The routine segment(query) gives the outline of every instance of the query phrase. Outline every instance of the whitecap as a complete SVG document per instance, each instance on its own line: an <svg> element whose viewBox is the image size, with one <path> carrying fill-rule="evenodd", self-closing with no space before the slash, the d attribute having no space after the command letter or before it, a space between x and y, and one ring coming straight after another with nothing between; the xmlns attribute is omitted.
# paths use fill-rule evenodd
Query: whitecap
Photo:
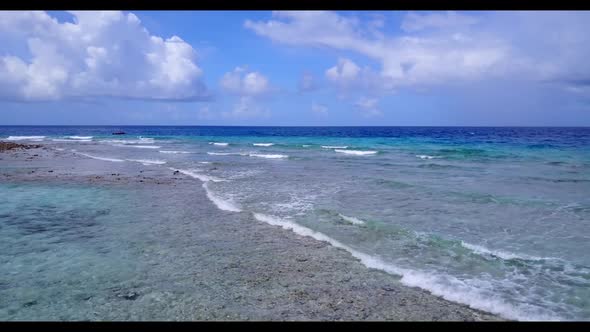
<svg viewBox="0 0 590 332"><path fill-rule="evenodd" d="M183 151L167 150L161 150L158 152L168 154L188 154L193 152Z"/></svg>
<svg viewBox="0 0 590 332"><path fill-rule="evenodd" d="M144 165L159 165L166 164L166 161L160 160L139 159L127 159L128 161L132 161L141 163Z"/></svg>
<svg viewBox="0 0 590 332"><path fill-rule="evenodd" d="M436 156L424 155L416 155L417 158L424 159L429 159L440 158Z"/></svg>
<svg viewBox="0 0 590 332"><path fill-rule="evenodd" d="M68 136L68 138L76 140L90 140L94 137L92 136Z"/></svg>
<svg viewBox="0 0 590 332"><path fill-rule="evenodd" d="M275 144L273 143L253 143L253 146L258 146L267 147L272 146Z"/></svg>
<svg viewBox="0 0 590 332"><path fill-rule="evenodd" d="M26 140L37 141L41 141L47 136L9 136L6 140L15 141Z"/></svg>
<svg viewBox="0 0 590 332"><path fill-rule="evenodd" d="M77 142L75 143L84 142L92 142L92 140L90 139L80 139L76 140L68 139L52 139L52 141L61 142Z"/></svg>
<svg viewBox="0 0 590 332"><path fill-rule="evenodd" d="M377 153L377 151L370 151L352 150L344 150L336 149L335 152L347 154L352 155L373 155Z"/></svg>
<svg viewBox="0 0 590 332"><path fill-rule="evenodd" d="M349 147L347 146L321 146L322 148L329 149L345 149Z"/></svg>
<svg viewBox="0 0 590 332"><path fill-rule="evenodd" d="M246 155L248 154L242 153L230 153L214 152L207 152L207 154L212 155L226 156L229 155Z"/></svg>
<svg viewBox="0 0 590 332"><path fill-rule="evenodd" d="M160 146L142 145L133 145L117 144L113 144L113 146L122 147L140 148L143 149L158 149L162 147Z"/></svg>
<svg viewBox="0 0 590 332"><path fill-rule="evenodd" d="M216 146L228 146L229 144L230 143L222 142L210 142L208 143Z"/></svg>
<svg viewBox="0 0 590 332"><path fill-rule="evenodd" d="M208 186L208 182L204 182L202 187L206 190L206 194L209 199L221 210L232 212L240 212L242 211L240 207L239 207L233 202L232 201L223 199L216 195L210 190Z"/></svg>
<svg viewBox="0 0 590 332"><path fill-rule="evenodd" d="M264 158L269 159L281 159L290 157L288 155L276 154L249 154L249 156L254 157Z"/></svg>

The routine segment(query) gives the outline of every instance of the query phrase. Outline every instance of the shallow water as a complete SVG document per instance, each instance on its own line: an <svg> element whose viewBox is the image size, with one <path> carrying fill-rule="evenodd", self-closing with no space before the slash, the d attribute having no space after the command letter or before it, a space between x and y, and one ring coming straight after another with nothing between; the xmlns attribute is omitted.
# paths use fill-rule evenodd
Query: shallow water
<svg viewBox="0 0 590 332"><path fill-rule="evenodd" d="M449 299L516 319L590 320L590 129L580 128L328 128L136 127L120 128L129 135L113 137L109 127L0 127L0 138L30 136L46 145L105 162L132 163L146 167L172 168L201 180L209 198L218 208L232 212L244 211L255 213L259 220L280 225L297 225L301 232L312 232L351 252L367 265L400 275L404 284L421 287ZM39 249L47 241L61 241L56 255L76 255L77 250L90 250L94 235L105 227L115 231L134 219L126 207L136 198L119 199L123 193L75 191L80 189L57 188L58 195L43 195L44 189L4 186L0 189L10 198L0 205L2 239L10 239L6 257L19 256L5 267L22 275L32 274L19 260L46 259L47 252ZM124 262L125 254L114 257L97 256L92 264L118 259L122 262L104 270L104 278L124 275L134 265ZM59 199L69 195L81 205L68 208ZM87 220L87 224L70 228L69 218ZM88 264L87 261L64 260L64 264ZM80 228L85 232L70 236L69 231ZM44 265L35 263L27 265L33 268ZM77 235L89 237L81 242ZM44 205L60 207L52 210Z"/></svg>

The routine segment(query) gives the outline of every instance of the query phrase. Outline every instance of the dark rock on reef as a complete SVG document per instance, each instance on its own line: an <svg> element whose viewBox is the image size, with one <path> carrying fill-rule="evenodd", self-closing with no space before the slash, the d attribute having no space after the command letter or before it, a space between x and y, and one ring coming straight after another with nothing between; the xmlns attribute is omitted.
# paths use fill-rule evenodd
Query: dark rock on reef
<svg viewBox="0 0 590 332"><path fill-rule="evenodd" d="M42 145L22 144L15 143L9 142L0 142L0 152L9 151L9 150L18 149L23 149L40 148L41 146Z"/></svg>
<svg viewBox="0 0 590 332"><path fill-rule="evenodd" d="M139 294L135 292L131 291L126 293L121 293L117 294L117 297L127 300L134 300L138 298L139 296Z"/></svg>

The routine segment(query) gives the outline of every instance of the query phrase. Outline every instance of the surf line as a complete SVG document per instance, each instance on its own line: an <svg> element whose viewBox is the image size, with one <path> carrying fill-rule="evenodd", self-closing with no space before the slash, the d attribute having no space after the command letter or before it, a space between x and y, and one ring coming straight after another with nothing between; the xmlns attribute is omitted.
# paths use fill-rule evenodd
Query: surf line
<svg viewBox="0 0 590 332"><path fill-rule="evenodd" d="M383 260L379 257L362 252L323 233L316 231L292 221L287 220L274 216L248 211L258 221L290 231L300 236L313 238L318 241L327 243L334 247L345 251L367 268L380 270L392 275L401 276L400 282L404 285L410 287L417 287L428 291L434 295L453 302L464 304L472 308L483 310L511 319L518 319L523 318L518 313L516 308L509 305L500 298L489 298L484 301L465 301L465 297L474 296L478 298L481 297L477 290L468 290L442 285L435 280L437 276L431 276L421 271L417 271L397 266ZM208 186L208 182L228 181L219 179L215 180L208 176L185 170L170 168L171 169L200 180L209 200L221 210L231 212L246 212L238 205L232 201L226 200L213 193Z"/></svg>

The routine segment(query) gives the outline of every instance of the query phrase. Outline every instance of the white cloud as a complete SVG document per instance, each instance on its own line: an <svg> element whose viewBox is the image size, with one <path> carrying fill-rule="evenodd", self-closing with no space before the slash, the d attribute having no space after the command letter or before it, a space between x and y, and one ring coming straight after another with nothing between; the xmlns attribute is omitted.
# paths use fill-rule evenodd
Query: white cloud
<svg viewBox="0 0 590 332"><path fill-rule="evenodd" d="M352 61L348 59L344 58L339 58L337 65L326 70L326 77L330 80L334 82L338 82L344 84L355 81L359 76L360 71L361 73L361 68Z"/></svg>
<svg viewBox="0 0 590 332"><path fill-rule="evenodd" d="M382 115L382 112L379 110L378 105L378 99L374 98L361 97L355 104L355 106L359 108L363 113L365 116L370 117L375 116Z"/></svg>
<svg viewBox="0 0 590 332"><path fill-rule="evenodd" d="M132 13L112 12L71 12L75 22L59 22L44 12L6 12L0 12L0 37L22 44L29 54L17 56L6 50L0 56L0 98L19 100L58 100L63 98L105 96L127 98L175 100L202 99L209 96L200 78L203 72L196 63L196 51L179 37L175 36L165 39L150 34L141 24L140 20Z"/></svg>
<svg viewBox="0 0 590 332"><path fill-rule="evenodd" d="M325 72L326 79L338 88L341 96L342 97L354 91L361 89L366 89L374 91L383 90L390 90L393 88L387 84L388 78L376 72L368 67L361 67L351 60L346 58L339 58L336 65L327 69Z"/></svg>
<svg viewBox="0 0 590 332"><path fill-rule="evenodd" d="M404 31L410 32L419 31L427 29L439 29L460 28L476 24L480 21L473 16L460 14L453 11L448 11L443 13L430 13L426 14L408 13L404 18L401 27Z"/></svg>
<svg viewBox="0 0 590 332"><path fill-rule="evenodd" d="M271 89L268 78L258 72L250 72L246 69L241 67L237 67L232 71L225 74L224 75L221 80L221 84L222 88L231 93L243 96L261 96L270 92Z"/></svg>
<svg viewBox="0 0 590 332"><path fill-rule="evenodd" d="M479 80L503 78L514 80L545 81L557 80L563 82L572 77L582 80L590 78L590 62L586 61L590 53L590 34L584 33L589 29L590 13L556 12L492 12L476 15L451 12L422 14L410 13L403 20L401 33L387 35L380 30L386 23L375 20L363 22L350 15L345 16L332 12L315 11L311 12L275 12L272 19L265 21L245 21L245 27L276 42L297 46L325 48L356 53L379 63L381 68L368 79L366 75L360 75L359 66L340 60L338 65L329 69L325 75L333 82L351 81L364 77L366 88L377 88L387 91L405 87L419 88L431 85L473 82ZM404 32L416 32L420 34L409 34Z"/></svg>
<svg viewBox="0 0 590 332"><path fill-rule="evenodd" d="M270 116L270 111L266 108L258 104L258 100L276 90L270 86L269 79L259 72L250 71L245 67L236 67L234 70L225 74L220 81L221 87L227 92L239 96L239 101L233 107L232 111L222 113L223 118L231 118L240 120L258 118L266 118Z"/></svg>
<svg viewBox="0 0 590 332"><path fill-rule="evenodd" d="M327 114L328 110L328 108L324 105L313 102L311 107L311 111L314 113L318 114L323 115Z"/></svg>
<svg viewBox="0 0 590 332"><path fill-rule="evenodd" d="M331 12L321 11L290 11L284 12L280 11L278 12L273 12L273 17L287 20L287 22L276 20L271 20L267 22L254 22L250 20L246 20L244 26L255 31L258 34L268 37L272 40L293 45L303 45L323 47L333 47L337 44L343 47L352 46L357 43L357 39L355 30L359 20L352 18L347 18Z"/></svg>
<svg viewBox="0 0 590 332"><path fill-rule="evenodd" d="M270 111L266 108L259 105L254 101L252 97L248 96L242 96L239 100L233 107L232 111L228 112L222 112L222 117L240 120L259 118L266 118L270 117Z"/></svg>

